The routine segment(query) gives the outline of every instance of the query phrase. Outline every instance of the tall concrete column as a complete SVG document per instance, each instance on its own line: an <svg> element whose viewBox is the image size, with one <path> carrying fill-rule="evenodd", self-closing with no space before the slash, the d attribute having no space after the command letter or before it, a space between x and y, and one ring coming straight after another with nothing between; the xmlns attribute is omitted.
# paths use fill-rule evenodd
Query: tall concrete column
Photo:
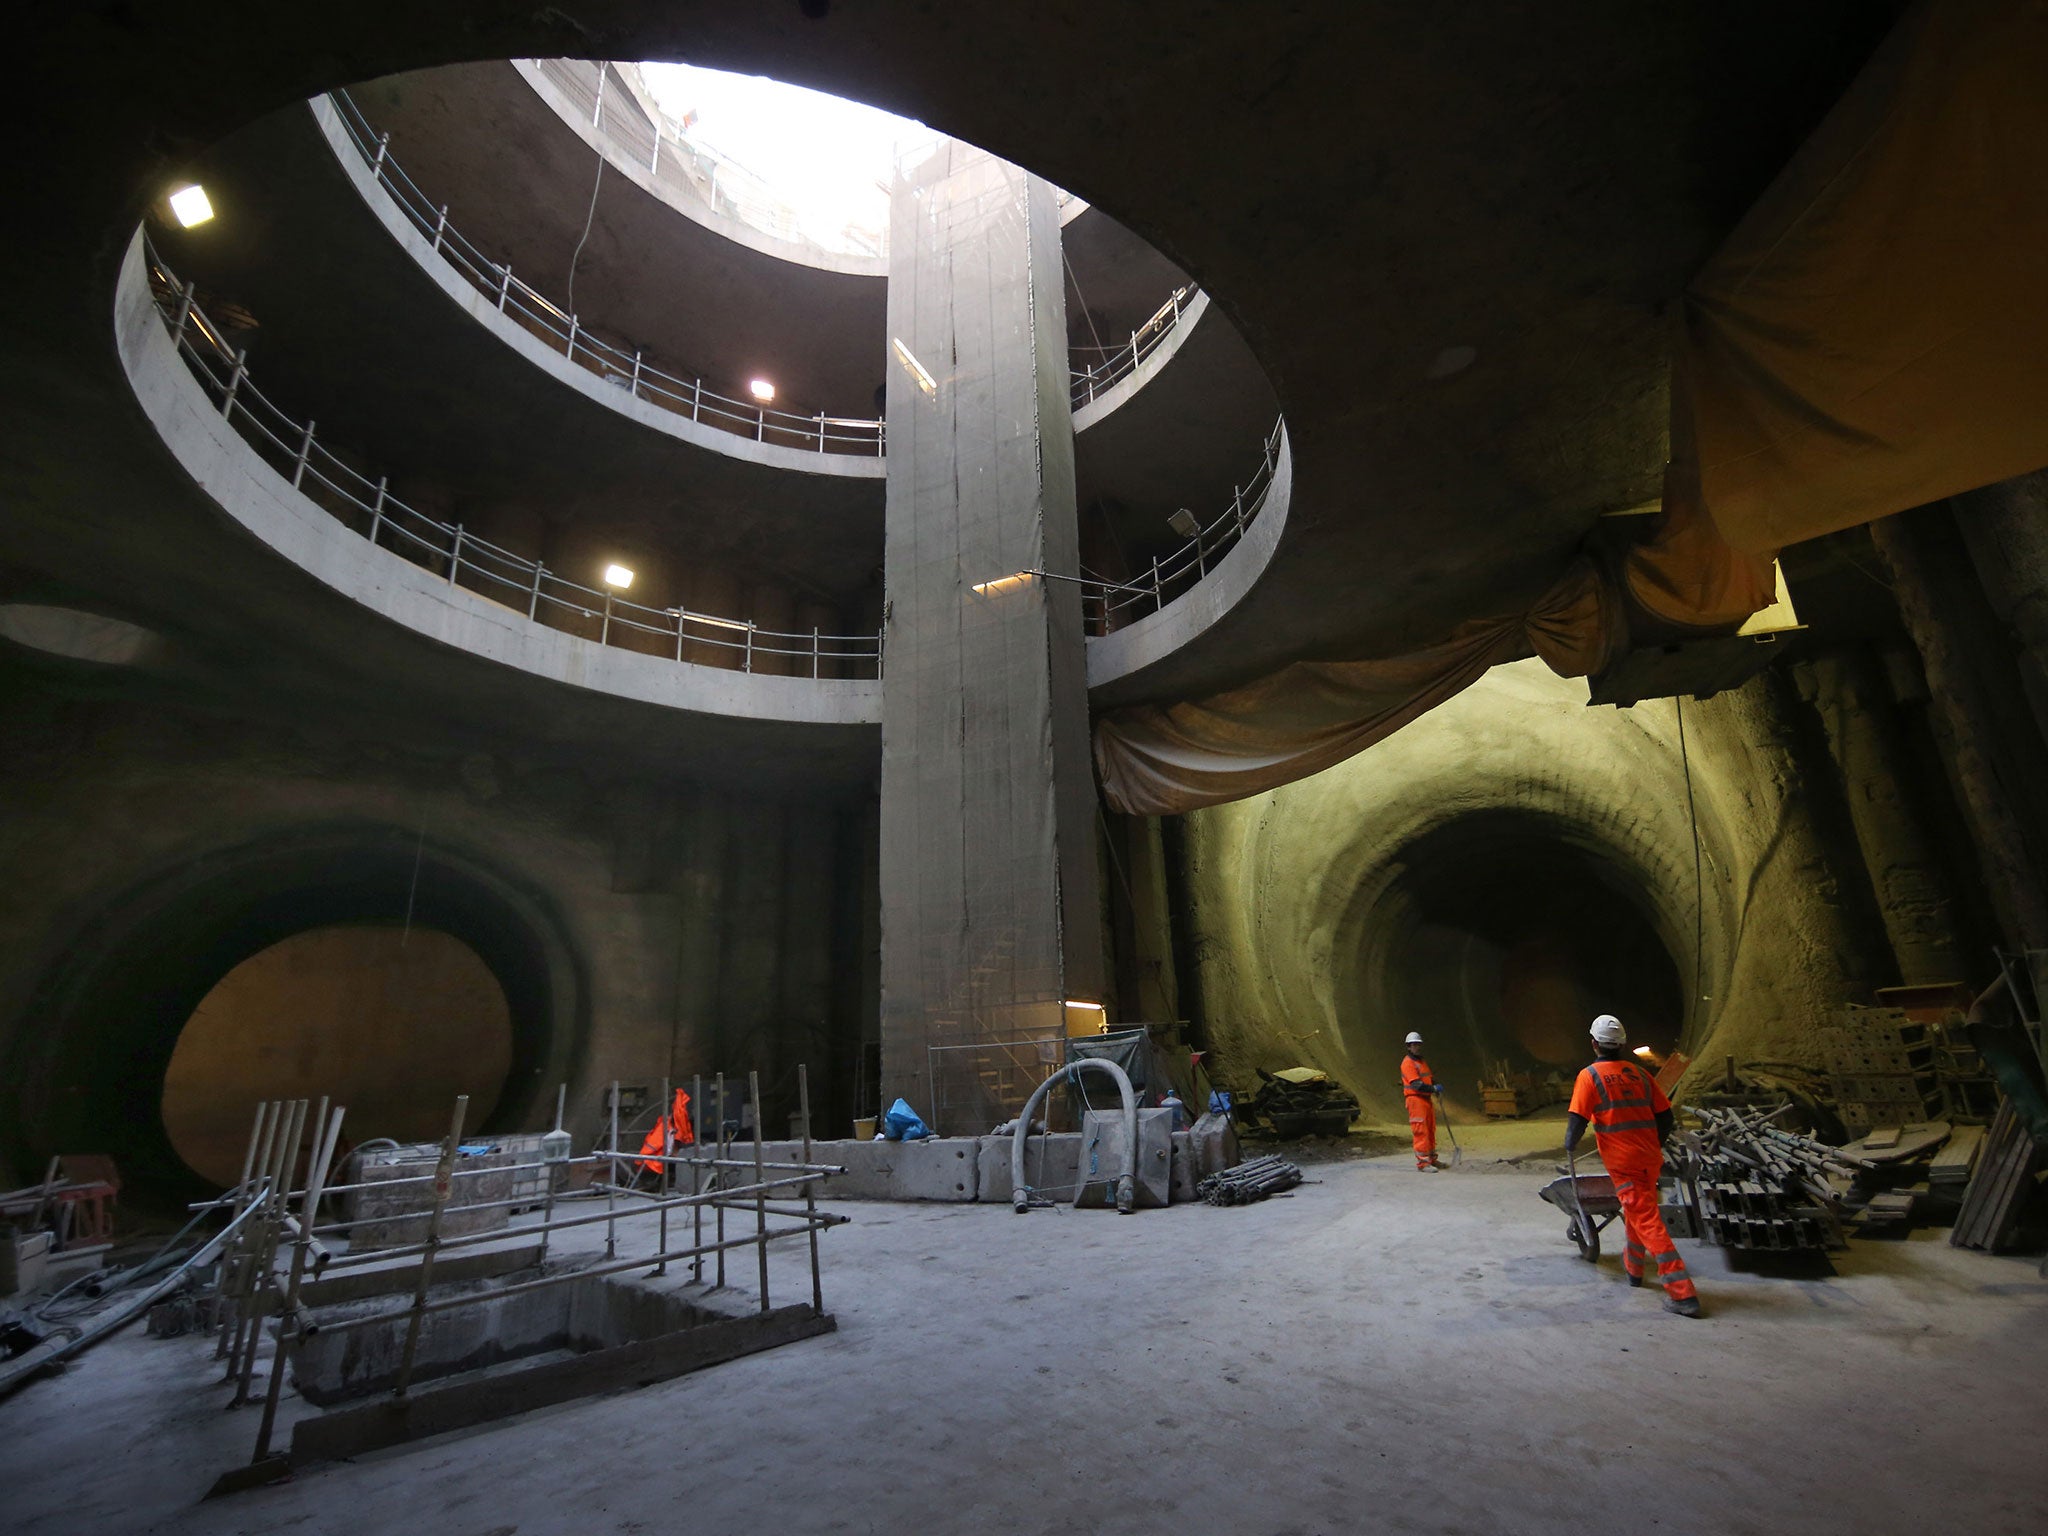
<svg viewBox="0 0 2048 1536"><path fill-rule="evenodd" d="M1066 999L1104 1000L1082 625L1077 587L1029 574L1077 570L1077 536L1059 225L1052 186L974 148L949 141L899 177L893 192L888 312L886 583L888 594L881 789L882 1103L900 1094L949 1130L984 1130L1046 1071L1038 1051L1004 1043L1064 1036Z"/></svg>
<svg viewBox="0 0 2048 1536"><path fill-rule="evenodd" d="M1973 596L1916 524L1932 509L1922 508L1871 523L1872 542L1893 576L1893 590L1904 625L1921 657L1931 697L1930 722L1953 777L1986 879L1986 887L2007 941L2028 948L2048 947L2048 887L2044 887L2014 791L2028 789L2025 767L2010 760L2004 750L1981 660L1957 636L1965 605Z"/></svg>
<svg viewBox="0 0 2048 1536"><path fill-rule="evenodd" d="M1957 941L1952 900L1938 854L1906 790L1907 763L1898 742L1892 703L1880 670L1867 652L1823 655L1800 667L1800 683L1824 725L1859 849L1873 887L1901 981L1909 985L1969 980L1977 968L1965 964Z"/></svg>
<svg viewBox="0 0 2048 1536"><path fill-rule="evenodd" d="M1953 510L1989 602L2009 633L2022 682L2040 735L2048 739L2048 468L1953 498Z"/></svg>

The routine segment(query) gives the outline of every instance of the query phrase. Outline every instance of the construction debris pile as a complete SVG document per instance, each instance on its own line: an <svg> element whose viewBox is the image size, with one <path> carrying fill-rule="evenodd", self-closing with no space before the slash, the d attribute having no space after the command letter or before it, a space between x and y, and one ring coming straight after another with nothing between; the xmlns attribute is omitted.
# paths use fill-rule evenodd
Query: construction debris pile
<svg viewBox="0 0 2048 1536"><path fill-rule="evenodd" d="M1236 1114L1242 1129L1255 1130L1262 1124L1278 1139L1296 1139L1306 1136L1343 1136L1361 1113L1359 1100L1318 1069L1298 1067L1275 1072L1258 1068L1261 1086L1255 1095L1236 1106Z"/></svg>
<svg viewBox="0 0 2048 1536"><path fill-rule="evenodd" d="M1268 1155L1245 1162L1233 1168L1209 1175L1198 1183L1197 1193L1204 1202L1218 1206L1233 1206L1253 1203L1298 1186L1303 1182L1303 1173L1299 1166L1276 1155Z"/></svg>
<svg viewBox="0 0 2048 1536"><path fill-rule="evenodd" d="M1844 1192L1830 1182L1830 1175L1852 1177L1875 1166L1859 1157L1771 1124L1783 1110L1735 1110L1696 1106L1689 1111L1701 1124L1681 1137L1680 1177L1683 1195L1695 1218L1699 1237L1712 1244L1736 1249L1775 1250L1825 1249L1843 1247L1840 1217Z"/></svg>

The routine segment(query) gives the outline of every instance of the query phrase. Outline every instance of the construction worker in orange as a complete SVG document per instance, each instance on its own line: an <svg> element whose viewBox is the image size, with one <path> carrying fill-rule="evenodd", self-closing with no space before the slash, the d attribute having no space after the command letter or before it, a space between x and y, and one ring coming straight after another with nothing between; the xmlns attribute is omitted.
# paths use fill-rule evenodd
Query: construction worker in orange
<svg viewBox="0 0 2048 1536"><path fill-rule="evenodd" d="M1424 1054L1422 1035L1410 1031L1405 1040L1406 1054L1401 1064L1402 1089L1409 1122L1418 1171L1435 1171L1442 1167L1436 1155L1435 1098L1442 1093L1441 1086L1435 1081Z"/></svg>
<svg viewBox="0 0 2048 1536"><path fill-rule="evenodd" d="M1657 1189L1663 1161L1662 1147L1675 1125L1671 1103L1647 1071L1625 1054L1626 1032L1616 1017L1602 1014L1589 1028L1597 1059L1578 1075L1568 1109L1566 1137L1567 1152L1574 1151L1588 1123L1594 1128L1598 1153L1612 1182L1627 1229L1624 1268L1631 1287L1642 1286L1646 1261L1655 1263L1664 1291L1664 1309L1685 1317L1702 1316L1696 1290L1660 1214Z"/></svg>
<svg viewBox="0 0 2048 1536"><path fill-rule="evenodd" d="M695 1139L689 1111L690 1095L679 1087L674 1092L673 1101L666 1115L659 1117L644 1139L640 1151L643 1169L660 1177L664 1172L664 1133L666 1129L669 1138L668 1145L674 1147L692 1145Z"/></svg>

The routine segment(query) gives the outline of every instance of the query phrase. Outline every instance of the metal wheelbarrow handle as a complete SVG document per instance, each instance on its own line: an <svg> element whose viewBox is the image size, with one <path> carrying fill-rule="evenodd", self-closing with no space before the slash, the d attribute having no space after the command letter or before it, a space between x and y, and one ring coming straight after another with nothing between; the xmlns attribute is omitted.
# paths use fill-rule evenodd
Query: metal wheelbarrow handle
<svg viewBox="0 0 2048 1536"><path fill-rule="evenodd" d="M1575 1145L1568 1145L1566 1149L1568 1170L1576 1218L1568 1234L1578 1247L1581 1257L1590 1263L1597 1263L1600 1253L1599 1230L1591 1223L1584 1209L1575 1158Z"/></svg>

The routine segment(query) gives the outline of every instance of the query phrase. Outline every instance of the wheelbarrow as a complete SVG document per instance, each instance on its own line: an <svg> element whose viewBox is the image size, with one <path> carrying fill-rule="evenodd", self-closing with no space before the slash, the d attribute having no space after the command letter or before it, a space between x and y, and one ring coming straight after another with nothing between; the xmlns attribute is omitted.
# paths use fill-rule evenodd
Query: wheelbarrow
<svg viewBox="0 0 2048 1536"><path fill-rule="evenodd" d="M1567 1238L1577 1245L1581 1257L1590 1263L1597 1263L1600 1255L1600 1233L1621 1215L1621 1205L1608 1175L1576 1175L1574 1159L1573 1171L1553 1180L1539 1191L1540 1198L1555 1206L1569 1216Z"/></svg>

